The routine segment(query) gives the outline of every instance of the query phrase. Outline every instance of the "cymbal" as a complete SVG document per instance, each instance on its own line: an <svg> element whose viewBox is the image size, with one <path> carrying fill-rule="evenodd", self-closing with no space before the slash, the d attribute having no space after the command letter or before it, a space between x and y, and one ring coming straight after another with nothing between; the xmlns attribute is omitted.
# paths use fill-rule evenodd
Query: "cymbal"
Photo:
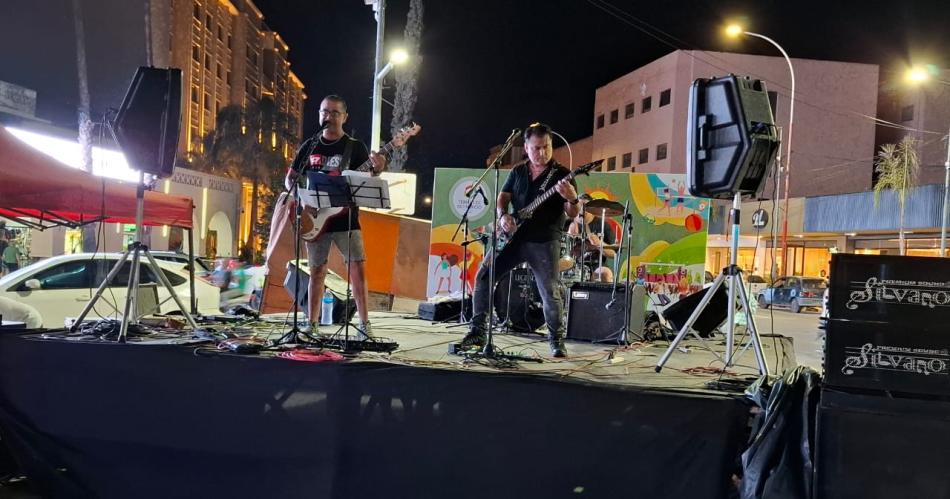
<svg viewBox="0 0 950 499"><path fill-rule="evenodd" d="M624 206L617 202L604 199L596 199L586 203L584 210L587 212L595 215L608 216L618 216L623 214L624 210Z"/></svg>

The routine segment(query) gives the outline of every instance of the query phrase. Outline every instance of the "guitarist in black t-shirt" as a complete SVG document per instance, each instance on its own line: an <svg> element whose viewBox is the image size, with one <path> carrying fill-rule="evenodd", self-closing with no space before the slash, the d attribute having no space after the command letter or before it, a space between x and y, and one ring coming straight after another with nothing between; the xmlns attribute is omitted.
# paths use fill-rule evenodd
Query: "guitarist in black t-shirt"
<svg viewBox="0 0 950 499"><path fill-rule="evenodd" d="M552 159L553 153L551 128L537 122L524 131L525 150L529 160L514 167L497 197L499 227L506 233L517 232L497 255L494 275L496 282L505 274L525 261L533 272L542 299L544 316L549 332L549 342L553 357L564 357L566 353L563 340L565 326L562 320L563 300L558 284L559 237L567 219L578 214L578 197L574 180L568 178L572 172ZM462 341L462 348L483 346L486 341L487 314L489 310L488 298L493 286L488 282L491 258L487 256L477 274L473 299L473 316L469 332ZM552 187L557 192L538 206L530 217L519 228L515 219L509 212L509 206L516 212L529 205L539 196Z"/></svg>
<svg viewBox="0 0 950 499"><path fill-rule="evenodd" d="M306 242L310 278L308 288L308 316L311 323L311 331L316 333L319 322L320 304L324 294L324 283L327 272L327 263L331 242L338 247L345 259L348 254L347 246L349 240L350 276L360 321L357 327L361 340L373 336L368 318L368 292L365 273L365 254L363 238L359 223L358 209L349 210L349 218L342 216L328 221L325 231L313 241ZM341 175L343 170L355 169L369 159L373 163L373 175L378 175L386 167L386 158L375 152L370 152L364 143L345 134L342 128L348 117L346 102L339 95L329 95L322 100L320 107L320 122L322 131L302 143L284 181L288 191L297 180L304 166L308 166L310 171L318 171L328 175ZM349 239L346 233L351 223L353 231Z"/></svg>

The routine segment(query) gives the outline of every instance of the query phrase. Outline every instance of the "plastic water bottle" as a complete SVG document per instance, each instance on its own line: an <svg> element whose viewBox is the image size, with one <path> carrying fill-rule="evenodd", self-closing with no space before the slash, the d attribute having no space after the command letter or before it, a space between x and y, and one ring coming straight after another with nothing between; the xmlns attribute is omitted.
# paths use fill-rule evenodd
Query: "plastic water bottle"
<svg viewBox="0 0 950 499"><path fill-rule="evenodd" d="M329 290L325 290L324 298L322 299L320 325L331 325L333 322L333 310L334 298L332 294Z"/></svg>

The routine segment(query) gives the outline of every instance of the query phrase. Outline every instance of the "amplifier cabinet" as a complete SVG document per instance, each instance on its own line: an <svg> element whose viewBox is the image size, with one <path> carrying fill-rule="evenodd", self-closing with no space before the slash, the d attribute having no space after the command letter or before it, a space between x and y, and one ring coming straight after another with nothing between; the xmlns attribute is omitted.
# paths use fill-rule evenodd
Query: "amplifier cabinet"
<svg viewBox="0 0 950 499"><path fill-rule="evenodd" d="M832 254L829 299L829 316L833 319L884 322L899 324L905 329L928 330L946 329L950 319L950 259L879 255L838 254Z"/></svg>
<svg viewBox="0 0 950 499"><path fill-rule="evenodd" d="M911 325L832 320L827 320L826 329L824 370L826 386L899 392L921 395L950 396L950 332L923 331Z"/></svg>
<svg viewBox="0 0 950 499"><path fill-rule="evenodd" d="M841 392L827 388L822 390L817 412L817 431L815 463L815 497L819 499L930 498L950 498L950 475L946 470L946 463L950 461L950 403L933 400L901 399Z"/></svg>
<svg viewBox="0 0 950 499"><path fill-rule="evenodd" d="M644 286L631 284L630 289L625 294L625 284L618 284L616 288L615 301L611 304L611 297L615 288L612 283L583 283L575 283L569 288L567 309L568 313L566 336L572 340L594 342L625 342L641 338L645 319L646 295ZM624 337L624 305L625 295L630 301L630 317L628 334Z"/></svg>

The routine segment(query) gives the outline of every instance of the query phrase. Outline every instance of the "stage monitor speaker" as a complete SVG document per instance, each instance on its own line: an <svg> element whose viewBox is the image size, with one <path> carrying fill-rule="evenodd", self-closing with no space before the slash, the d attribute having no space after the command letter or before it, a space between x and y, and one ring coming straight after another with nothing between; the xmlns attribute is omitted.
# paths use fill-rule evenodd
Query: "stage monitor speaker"
<svg viewBox="0 0 950 499"><path fill-rule="evenodd" d="M689 190L694 196L723 199L732 199L737 192L744 197L755 197L760 193L767 178L779 146L779 141L765 84L761 81L729 75L721 78L695 80L691 87L688 110L686 161Z"/></svg>
<svg viewBox="0 0 950 499"><path fill-rule="evenodd" d="M346 294L345 281L342 288L332 285L330 274L325 282L327 291L329 290L334 299L333 310L333 324L343 324L343 320L346 308L346 304L342 298ZM300 311L305 317L308 313L308 288L310 276L308 271L305 268L300 274L300 292L299 303ZM295 274L296 268L292 262L288 262L287 271L284 281L284 287L291 299L291 307L294 295L295 281ZM351 319L356 312L356 305L354 299L349 299L349 319Z"/></svg>
<svg viewBox="0 0 950 499"><path fill-rule="evenodd" d="M646 313L645 287L633 284L629 293L630 301L630 312L629 329L627 338L620 337L624 324L624 301L625 297L624 284L617 284L615 301L611 303L613 283L589 283L583 282L572 285L569 291L568 313L566 337L572 340L594 342L620 342L625 339L630 342L641 339Z"/></svg>
<svg viewBox="0 0 950 499"><path fill-rule="evenodd" d="M719 286L717 291L692 327L702 337L709 337L713 331L727 319L728 311L727 307L728 303L727 285ZM706 288L682 298L660 312L676 331L680 330L687 321L707 292L709 288Z"/></svg>
<svg viewBox="0 0 950 499"><path fill-rule="evenodd" d="M161 69L149 67L140 67L135 74L115 119L114 126L116 138L131 168L160 177L168 177L172 175L179 140L182 86L180 69Z"/></svg>

